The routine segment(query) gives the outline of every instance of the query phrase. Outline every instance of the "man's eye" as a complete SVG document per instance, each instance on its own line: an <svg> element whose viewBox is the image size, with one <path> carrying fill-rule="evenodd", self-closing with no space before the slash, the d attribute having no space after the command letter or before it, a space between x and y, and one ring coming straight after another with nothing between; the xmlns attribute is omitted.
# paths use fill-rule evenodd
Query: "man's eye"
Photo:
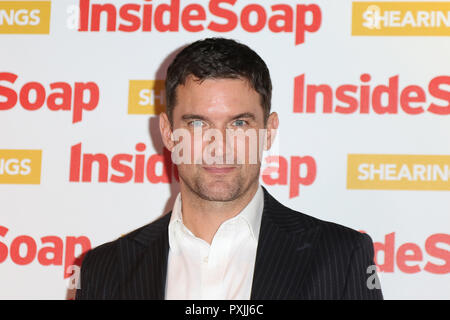
<svg viewBox="0 0 450 320"><path fill-rule="evenodd" d="M235 120L233 123L234 126L241 127L246 125L247 123L247 121L239 119L240 120Z"/></svg>
<svg viewBox="0 0 450 320"><path fill-rule="evenodd" d="M189 121L189 125L193 127L202 127L204 124L205 123L201 120L194 120L190 122Z"/></svg>

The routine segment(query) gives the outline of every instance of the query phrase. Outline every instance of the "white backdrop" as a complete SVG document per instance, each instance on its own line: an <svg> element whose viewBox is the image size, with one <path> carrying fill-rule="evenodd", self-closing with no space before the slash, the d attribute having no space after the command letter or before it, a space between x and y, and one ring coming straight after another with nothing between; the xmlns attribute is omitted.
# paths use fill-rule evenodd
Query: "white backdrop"
<svg viewBox="0 0 450 320"><path fill-rule="evenodd" d="M301 212L367 232L375 242L381 285L386 299L450 299L450 184L449 177L450 155L450 26L449 1L441 2L441 27L427 15L410 31L411 22L399 23L408 13L417 18L417 7L426 12L437 11L430 4L404 3L405 9L394 14L390 30L381 19L381 30L399 35L368 35L378 31L370 19L377 13L365 11L367 27L359 26L367 35L352 33L362 15L352 8L353 1L300 0L266 1L215 1L180 1L180 12L190 4L198 4L190 14L201 14L200 6L206 13L205 21L190 21L191 25L203 25L203 31L189 32L178 17L178 31L162 32L152 23L152 31L106 31L106 13L102 18L99 31L80 31L73 25L78 21L76 6L87 1L51 1L48 34L13 34L9 26L20 28L35 23L30 12L28 21L19 15L11 23L11 1L0 1L0 168L0 299L70 299L70 279L63 272L81 252L116 238L154 220L170 209L177 192L177 184L156 181L163 171L157 155L163 153L158 134L157 117L143 99L146 95L159 103L160 90L132 93L130 80L163 80L165 69L176 51L187 43L210 36L222 36L236 39L252 47L268 63L273 83L273 108L280 116L280 132L272 154L287 159L288 170L271 175L274 182L287 178L286 183L260 182L282 203ZM369 113L359 113L361 85L370 86L371 97L376 86L385 86L380 103L394 113L377 114L372 98L368 99ZM327 85L332 97L332 113L323 113L324 100L318 93L315 112L306 113L306 94L314 85ZM125 183L111 182L111 175L124 175L111 167L113 157L120 154L132 155L131 174ZM81 173L88 166L82 160L101 153L103 173L108 170L107 181L101 182L98 163L93 164L91 181L77 180L77 159L81 159ZM135 15L142 17L143 5L153 5L153 18L158 6L171 1L107 1L118 10L129 3L137 4ZM141 183L134 167L138 156L156 161ZM269 19L276 14L286 16L275 24L285 32L276 32L263 20L261 5ZM348 160L352 157L372 168L372 180L364 180L362 167L352 167ZM293 80L304 74L304 112L298 112L301 87ZM228 26L231 31L219 32L206 28L211 21ZM251 11L248 23L238 18L234 29L230 16ZM359 109L348 114L336 112L336 105L349 109L349 101ZM44 87L45 99L38 110L30 110L43 96ZM247 24L258 27L261 21L262 30L250 33ZM346 94L336 88L344 85L354 85ZM388 88L390 78L398 76L398 93L393 82ZM383 14L384 3L372 2L362 6L377 5ZM295 39L305 31L304 43L296 44ZM84 104L81 121L72 122ZM405 105L421 113L409 114L401 105ZM145 152L135 150L137 143L145 143ZM369 73L371 80L362 83L360 76ZM377 154L383 156L381 162L371 162ZM168 11L162 23L171 23ZM283 3L291 9L272 7ZM402 91L413 85L410 95ZM131 114L129 110L141 110L142 114ZM144 104L130 107L133 100ZM18 4L28 8L29 2L23 1ZM447 35L418 35L442 32ZM307 11L302 28L302 11ZM81 142L81 156L75 152ZM40 150L29 155L25 150ZM259 5L245 9L251 2ZM45 14L42 6L37 16ZM105 2L91 1L91 5ZM117 29L122 18L117 18Z"/></svg>

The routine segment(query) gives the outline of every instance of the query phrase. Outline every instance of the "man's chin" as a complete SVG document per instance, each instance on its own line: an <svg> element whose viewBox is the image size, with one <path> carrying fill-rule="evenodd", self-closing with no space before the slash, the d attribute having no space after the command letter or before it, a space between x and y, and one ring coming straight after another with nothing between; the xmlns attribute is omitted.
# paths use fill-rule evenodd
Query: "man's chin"
<svg viewBox="0 0 450 320"><path fill-rule="evenodd" d="M231 185L228 183L223 181L217 182L219 181L215 181L210 183L203 183L197 190L199 195L202 199L210 201L214 201L225 202L235 200L239 195L240 188L239 185Z"/></svg>

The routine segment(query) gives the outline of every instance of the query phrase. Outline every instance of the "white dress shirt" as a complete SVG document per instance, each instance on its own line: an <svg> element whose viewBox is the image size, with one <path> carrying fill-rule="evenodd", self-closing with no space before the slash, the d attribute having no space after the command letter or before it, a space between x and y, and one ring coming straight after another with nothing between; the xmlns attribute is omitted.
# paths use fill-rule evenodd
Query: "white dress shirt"
<svg viewBox="0 0 450 320"><path fill-rule="evenodd" d="M228 300L235 299L246 300L250 298L258 239L264 202L264 196L262 188L258 186L257 192L245 208L236 216L222 223L213 238L211 245L202 239L196 237L183 223L181 199L181 193L177 197L173 209L168 229L169 245L168 263L165 298L169 300L174 299L199 300L203 299L218 300Z"/></svg>

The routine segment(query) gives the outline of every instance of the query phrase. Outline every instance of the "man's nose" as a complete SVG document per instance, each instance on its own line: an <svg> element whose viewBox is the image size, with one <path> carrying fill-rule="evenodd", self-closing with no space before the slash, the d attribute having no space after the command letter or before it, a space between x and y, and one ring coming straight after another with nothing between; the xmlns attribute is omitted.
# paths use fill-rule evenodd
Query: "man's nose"
<svg viewBox="0 0 450 320"><path fill-rule="evenodd" d="M232 138L227 136L228 133L226 128L217 129L216 134L213 135L213 138L210 143L215 143L214 154L215 159L221 159L223 164L227 163L227 158L230 162L230 159L234 161L233 144Z"/></svg>

